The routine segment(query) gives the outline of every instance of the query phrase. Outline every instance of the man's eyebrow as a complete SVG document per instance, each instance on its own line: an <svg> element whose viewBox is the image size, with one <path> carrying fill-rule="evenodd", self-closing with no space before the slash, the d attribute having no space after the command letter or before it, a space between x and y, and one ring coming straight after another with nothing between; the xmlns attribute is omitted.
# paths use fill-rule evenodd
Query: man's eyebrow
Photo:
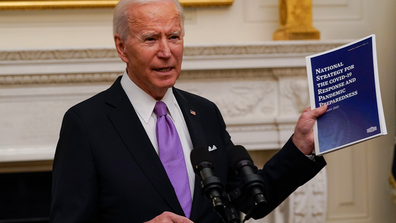
<svg viewBox="0 0 396 223"><path fill-rule="evenodd" d="M145 33L141 35L142 39L152 38L153 37L161 35L160 33L148 32L146 33ZM172 32L168 34L167 35L167 36L180 35L182 34L182 31L181 30L177 30L177 31Z"/></svg>
<svg viewBox="0 0 396 223"><path fill-rule="evenodd" d="M160 35L159 33L150 32L146 32L148 33L145 33L141 35L143 39L144 37L144 39L147 38L148 38Z"/></svg>
<svg viewBox="0 0 396 223"><path fill-rule="evenodd" d="M180 30L176 30L178 31L175 31L169 34L172 35L181 35L182 32Z"/></svg>

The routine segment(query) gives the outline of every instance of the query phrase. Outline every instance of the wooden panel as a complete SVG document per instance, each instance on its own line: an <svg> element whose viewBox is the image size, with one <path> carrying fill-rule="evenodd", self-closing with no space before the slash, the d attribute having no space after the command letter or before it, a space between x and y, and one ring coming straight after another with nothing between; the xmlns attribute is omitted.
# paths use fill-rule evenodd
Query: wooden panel
<svg viewBox="0 0 396 223"><path fill-rule="evenodd" d="M0 173L8 173L27 172L32 172L47 171L51 171L53 162L52 160L39 160L41 161L36 161L16 162L0 162Z"/></svg>
<svg viewBox="0 0 396 223"><path fill-rule="evenodd" d="M328 220L365 219L369 217L368 208L368 174L367 170L368 166L367 161L367 149L364 143L348 148L326 155L325 157L328 163L327 169L328 171Z"/></svg>

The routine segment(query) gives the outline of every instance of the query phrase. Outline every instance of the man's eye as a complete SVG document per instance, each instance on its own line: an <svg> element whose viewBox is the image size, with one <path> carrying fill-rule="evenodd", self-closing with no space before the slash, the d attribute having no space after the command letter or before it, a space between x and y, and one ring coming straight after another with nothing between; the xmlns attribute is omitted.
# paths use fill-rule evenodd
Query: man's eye
<svg viewBox="0 0 396 223"><path fill-rule="evenodd" d="M155 41L155 38L146 38L145 42L146 41Z"/></svg>
<svg viewBox="0 0 396 223"><path fill-rule="evenodd" d="M170 40L171 39L179 39L179 36L171 36Z"/></svg>

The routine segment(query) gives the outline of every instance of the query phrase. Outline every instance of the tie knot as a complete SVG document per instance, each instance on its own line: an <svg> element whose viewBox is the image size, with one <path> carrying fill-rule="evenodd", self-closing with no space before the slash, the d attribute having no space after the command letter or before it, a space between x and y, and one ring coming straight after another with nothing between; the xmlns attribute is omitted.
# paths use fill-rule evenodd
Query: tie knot
<svg viewBox="0 0 396 223"><path fill-rule="evenodd" d="M167 107L165 103L161 101L158 101L158 103L157 101L154 109L154 113L158 116L157 117L163 116L167 114Z"/></svg>

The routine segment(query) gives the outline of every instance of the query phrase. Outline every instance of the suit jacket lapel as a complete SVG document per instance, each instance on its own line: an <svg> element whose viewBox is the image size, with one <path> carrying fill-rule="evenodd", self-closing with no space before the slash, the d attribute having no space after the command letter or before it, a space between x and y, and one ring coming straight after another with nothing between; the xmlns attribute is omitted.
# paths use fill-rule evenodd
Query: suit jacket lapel
<svg viewBox="0 0 396 223"><path fill-rule="evenodd" d="M205 137L203 132L201 123L202 119L201 114L198 107L192 103L189 103L187 99L184 97L179 89L173 88L173 92L178 103L180 107L189 131L190 136L193 144L193 147L200 145L206 145Z"/></svg>
<svg viewBox="0 0 396 223"><path fill-rule="evenodd" d="M108 116L123 141L134 159L159 192L172 208L174 212L180 215L183 215L183 211L179 203L176 195L161 162L146 133L138 117L120 83L120 78L119 78L107 92L106 104L107 103L114 108L113 112L109 113Z"/></svg>
<svg viewBox="0 0 396 223"><path fill-rule="evenodd" d="M183 95L181 91L173 87L173 92L178 103L180 107L189 131L192 142L194 148L199 145L207 146L201 123L203 121L202 118L201 113L199 109L195 104L189 103L187 99ZM201 183L200 185L201 179L197 176L195 176L195 181L193 201L190 219L194 221L201 213L199 212L203 209L200 207L203 202L208 202L205 197L202 196L201 187Z"/></svg>

